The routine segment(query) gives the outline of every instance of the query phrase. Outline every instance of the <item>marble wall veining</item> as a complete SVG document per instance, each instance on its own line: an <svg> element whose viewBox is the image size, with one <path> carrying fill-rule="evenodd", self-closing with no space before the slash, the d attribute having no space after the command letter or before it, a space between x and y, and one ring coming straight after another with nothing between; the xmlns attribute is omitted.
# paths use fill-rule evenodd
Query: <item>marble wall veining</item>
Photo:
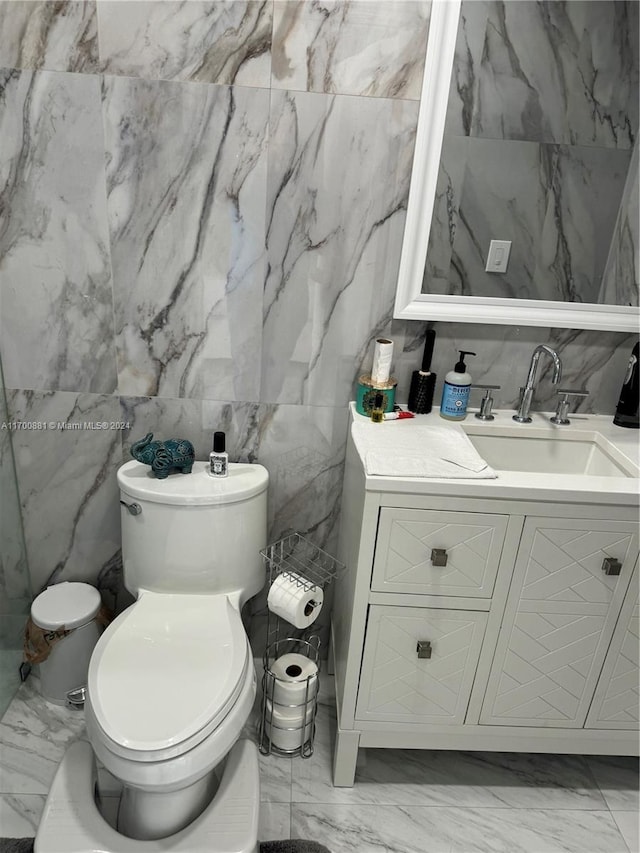
<svg viewBox="0 0 640 853"><path fill-rule="evenodd" d="M412 0L394 0L393 4L386 2L358 2L293 0L287 2L276 1L274 7L274 21L272 51L272 86L279 89L412 99L420 99L431 4Z"/></svg>
<svg viewBox="0 0 640 853"><path fill-rule="evenodd" d="M262 400L273 402L319 405L345 404L353 395L354 369L366 357L373 327L390 315L394 291L395 269L401 245L418 106L412 102L273 91L272 98L267 209L267 233L268 269L263 300Z"/></svg>
<svg viewBox="0 0 640 853"><path fill-rule="evenodd" d="M168 80L240 85L269 88L270 58L273 4L264 0L210 2L206 0L126 0L100 0L97 4L100 65L103 72L157 80Z"/></svg>
<svg viewBox="0 0 640 853"><path fill-rule="evenodd" d="M638 4L633 0L595 0L568 2L539 2L535 0L463 0L448 108L447 128L452 134L480 138L521 140L570 145L588 145L629 149L633 147L638 125Z"/></svg>
<svg viewBox="0 0 640 853"><path fill-rule="evenodd" d="M633 305L640 280L640 217L639 142L637 138L629 167L625 188L617 218L613 237L602 280L602 291L599 301L605 303L623 304Z"/></svg>
<svg viewBox="0 0 640 853"><path fill-rule="evenodd" d="M64 0L60 3L47 0L12 0L0 3L0 68L41 69L64 72L96 72L98 65L98 54L96 8L96 0Z"/></svg>
<svg viewBox="0 0 640 853"><path fill-rule="evenodd" d="M448 104L443 160L439 181L435 221L431 234L423 288L428 293L526 298L592 303L600 301L638 305L640 281L618 275L615 288L603 281L638 127L638 3L634 0L576 0L570 3L529 1L473 0L463 2ZM508 270L503 275L485 272L486 256L491 238L512 241Z"/></svg>
<svg viewBox="0 0 640 853"><path fill-rule="evenodd" d="M188 84L105 76L103 83L108 206L118 357L118 389L122 394L236 400L260 400L259 371L262 333L261 298L266 265L264 238L267 162L266 142L269 114L269 90L224 85Z"/></svg>
<svg viewBox="0 0 640 853"><path fill-rule="evenodd" d="M95 75L44 71L1 70L0 89L3 98L0 113L2 187L0 195L3 212L0 236L2 256L2 305L0 327L6 387L15 388L112 393L116 387L112 281L105 190L104 149L99 79Z"/></svg>
<svg viewBox="0 0 640 853"><path fill-rule="evenodd" d="M231 459L263 462L270 472L269 535L272 540L296 529L329 550L335 549L348 411L357 377L370 367L374 338L384 333L395 341L399 400L406 400L410 373L418 365L426 324L392 319L430 13L430 0L390 0L123 2L0 3L0 235L1 353L5 367L10 418L37 425L12 434L33 591L51 579L113 580L120 539L116 473L133 440L148 431L191 438L201 459L208 453L213 430L225 429ZM441 375L453 365L456 347L477 350L473 378L503 384L496 403L513 403L529 354L543 340L560 348L571 384L591 390L583 411L613 412L632 335L439 324L434 367ZM553 392L543 383L538 405L548 405Z"/></svg>

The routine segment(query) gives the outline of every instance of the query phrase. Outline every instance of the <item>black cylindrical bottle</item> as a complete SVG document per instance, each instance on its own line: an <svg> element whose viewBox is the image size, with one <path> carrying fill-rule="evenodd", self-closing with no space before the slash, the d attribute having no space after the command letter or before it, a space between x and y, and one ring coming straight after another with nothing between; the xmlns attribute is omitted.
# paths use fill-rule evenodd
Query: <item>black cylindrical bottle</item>
<svg viewBox="0 0 640 853"><path fill-rule="evenodd" d="M613 422L619 426L629 428L638 428L640 423L639 418L640 376L639 354L640 346L637 342L632 351L628 364Z"/></svg>

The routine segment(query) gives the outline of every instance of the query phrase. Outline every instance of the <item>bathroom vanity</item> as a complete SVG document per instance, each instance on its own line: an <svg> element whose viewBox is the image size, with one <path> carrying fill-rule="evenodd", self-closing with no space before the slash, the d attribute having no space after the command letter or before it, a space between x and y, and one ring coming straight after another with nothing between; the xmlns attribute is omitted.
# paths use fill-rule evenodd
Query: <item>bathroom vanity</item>
<svg viewBox="0 0 640 853"><path fill-rule="evenodd" d="M554 427L544 413L533 414L533 424L514 424L510 412L497 412L494 422L481 422L470 415L462 425L477 450L498 473L497 479L437 479L367 475L363 458L350 433L347 450L338 559L348 568L337 581L332 623L332 654L335 671L338 723L334 762L334 785L352 786L359 747L382 747L638 755L638 434L615 427L606 416L576 416L569 426ZM411 429L414 424L444 423L436 412L410 420L370 426L372 430ZM352 418L368 422L352 408Z"/></svg>

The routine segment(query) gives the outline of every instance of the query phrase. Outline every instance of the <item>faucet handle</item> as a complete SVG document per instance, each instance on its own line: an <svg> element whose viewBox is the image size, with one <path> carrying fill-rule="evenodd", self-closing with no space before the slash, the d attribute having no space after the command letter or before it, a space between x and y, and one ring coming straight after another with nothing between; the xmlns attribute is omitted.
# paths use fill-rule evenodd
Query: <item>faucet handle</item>
<svg viewBox="0 0 640 853"><path fill-rule="evenodd" d="M502 387L498 385L479 384L472 385L472 389L481 389L487 392L481 401L480 406L480 411L474 415L476 418L484 421L490 421L494 420L494 416L492 413L492 408L494 401L490 392L493 390L498 390Z"/></svg>
<svg viewBox="0 0 640 853"><path fill-rule="evenodd" d="M588 392L576 390L560 389L557 393L561 399L558 400L557 409L555 415L550 418L551 422L557 425L567 425L571 423L567 416L570 404L569 397L576 397L585 398L589 396Z"/></svg>

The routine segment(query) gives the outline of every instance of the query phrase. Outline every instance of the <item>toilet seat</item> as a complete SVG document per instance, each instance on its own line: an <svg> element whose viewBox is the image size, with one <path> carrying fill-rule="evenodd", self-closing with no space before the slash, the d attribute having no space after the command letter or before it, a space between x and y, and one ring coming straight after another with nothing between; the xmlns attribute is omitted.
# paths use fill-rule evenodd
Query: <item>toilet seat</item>
<svg viewBox="0 0 640 853"><path fill-rule="evenodd" d="M118 617L103 634L94 651L89 668L88 685L90 710L102 743L111 753L134 762L158 762L181 755L197 746L217 728L235 705L247 679L247 670L251 662L246 635L238 611L225 595L188 595L144 592L135 603Z"/></svg>

